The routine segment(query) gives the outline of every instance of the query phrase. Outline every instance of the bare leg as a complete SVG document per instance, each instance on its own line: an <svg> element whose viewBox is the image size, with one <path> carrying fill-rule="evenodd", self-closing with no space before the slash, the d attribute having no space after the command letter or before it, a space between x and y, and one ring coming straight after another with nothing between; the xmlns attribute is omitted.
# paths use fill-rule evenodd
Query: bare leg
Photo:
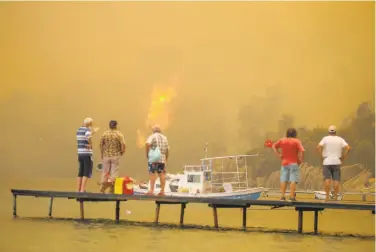
<svg viewBox="0 0 376 252"><path fill-rule="evenodd" d="M114 185L112 182L110 186L109 184L110 191L109 189L109 193L114 194Z"/></svg>
<svg viewBox="0 0 376 252"><path fill-rule="evenodd" d="M286 190L287 182L281 182L280 187L281 185L281 199L284 199L285 198L285 194Z"/></svg>
<svg viewBox="0 0 376 252"><path fill-rule="evenodd" d="M290 184L290 199L295 199L296 184L296 182L292 181Z"/></svg>
<svg viewBox="0 0 376 252"><path fill-rule="evenodd" d="M331 181L332 183L331 179L326 179L325 182L325 190L326 194L325 201L329 201L330 197L330 193Z"/></svg>
<svg viewBox="0 0 376 252"><path fill-rule="evenodd" d="M161 189L159 194L157 195L161 196L164 196L165 194L164 195L165 185L165 173L163 172L159 174L160 181L161 185Z"/></svg>
<svg viewBox="0 0 376 252"><path fill-rule="evenodd" d="M82 177L77 177L77 192L80 192L81 190L82 181Z"/></svg>
<svg viewBox="0 0 376 252"><path fill-rule="evenodd" d="M81 189L80 192L85 192L86 190L86 186L88 178L89 177L84 176L82 179Z"/></svg>
<svg viewBox="0 0 376 252"><path fill-rule="evenodd" d="M157 175L154 173L150 173L149 177L150 183L150 188L148 194L150 195L154 195L154 190L155 182L157 178Z"/></svg>
<svg viewBox="0 0 376 252"><path fill-rule="evenodd" d="M102 182L100 187L100 191L101 193L105 193L106 190L108 186L108 183L106 182Z"/></svg>
<svg viewBox="0 0 376 252"><path fill-rule="evenodd" d="M334 180L334 200L337 200L338 195L339 191L340 183L339 181Z"/></svg>

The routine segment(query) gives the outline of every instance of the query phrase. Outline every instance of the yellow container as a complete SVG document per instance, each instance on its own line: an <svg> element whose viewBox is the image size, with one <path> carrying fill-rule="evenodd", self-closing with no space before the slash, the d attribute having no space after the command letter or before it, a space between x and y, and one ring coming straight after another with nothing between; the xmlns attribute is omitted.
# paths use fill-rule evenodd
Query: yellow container
<svg viewBox="0 0 376 252"><path fill-rule="evenodd" d="M114 193L117 194L123 194L123 184L124 178L116 178L115 180Z"/></svg>

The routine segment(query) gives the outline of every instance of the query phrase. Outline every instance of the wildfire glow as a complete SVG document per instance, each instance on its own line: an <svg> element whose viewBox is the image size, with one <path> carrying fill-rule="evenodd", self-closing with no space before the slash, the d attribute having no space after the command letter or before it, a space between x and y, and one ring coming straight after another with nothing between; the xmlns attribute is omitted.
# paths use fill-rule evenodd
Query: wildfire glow
<svg viewBox="0 0 376 252"><path fill-rule="evenodd" d="M171 104L172 100L176 97L176 89L175 89L177 82L176 78L174 78L167 84L156 84L153 89L152 93L151 93L149 110L145 124L145 129L143 130L137 129L137 136L138 134L137 143L137 147L142 148L145 146L146 134L149 134L151 129L152 125L157 124L161 126L162 130L166 130L170 126L171 122Z"/></svg>

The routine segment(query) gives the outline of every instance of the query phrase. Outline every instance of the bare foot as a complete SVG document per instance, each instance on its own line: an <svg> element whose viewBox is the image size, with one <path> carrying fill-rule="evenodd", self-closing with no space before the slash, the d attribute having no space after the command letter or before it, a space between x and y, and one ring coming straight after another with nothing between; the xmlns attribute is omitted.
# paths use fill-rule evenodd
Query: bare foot
<svg viewBox="0 0 376 252"><path fill-rule="evenodd" d="M158 196L165 196L164 192L160 192L159 194L158 192Z"/></svg>
<svg viewBox="0 0 376 252"><path fill-rule="evenodd" d="M155 196L154 193L154 192L149 191L145 194L151 196Z"/></svg>

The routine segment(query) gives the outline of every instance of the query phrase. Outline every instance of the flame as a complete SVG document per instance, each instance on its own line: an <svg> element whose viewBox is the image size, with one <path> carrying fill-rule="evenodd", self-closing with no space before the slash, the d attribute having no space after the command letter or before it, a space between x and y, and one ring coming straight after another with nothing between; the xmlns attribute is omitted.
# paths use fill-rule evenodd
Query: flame
<svg viewBox="0 0 376 252"><path fill-rule="evenodd" d="M150 98L151 103L150 104L148 113L147 118L145 124L145 128L144 132L137 128L137 146L142 149L145 145L146 138L144 133L149 131L151 127L155 124L159 124L162 130L166 130L170 126L171 122L171 109L172 111L171 103L177 95L176 89L175 89L177 82L177 78L172 78L169 82L165 84L155 84L152 92Z"/></svg>

